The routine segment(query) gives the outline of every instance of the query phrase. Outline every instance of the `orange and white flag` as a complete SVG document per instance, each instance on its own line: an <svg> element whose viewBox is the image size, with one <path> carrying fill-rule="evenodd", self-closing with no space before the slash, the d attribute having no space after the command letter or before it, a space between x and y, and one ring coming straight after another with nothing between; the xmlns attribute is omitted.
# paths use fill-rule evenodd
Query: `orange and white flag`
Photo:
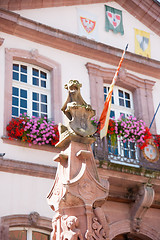
<svg viewBox="0 0 160 240"><path fill-rule="evenodd" d="M113 88L115 84L118 74L119 71L123 60L124 58L125 53L128 47L128 43L124 51L123 52L122 56L121 58L117 69L111 84L110 87L109 92L106 99L102 113L99 120L100 124L100 137L101 139L107 135L108 129L109 119L110 117L111 103Z"/></svg>

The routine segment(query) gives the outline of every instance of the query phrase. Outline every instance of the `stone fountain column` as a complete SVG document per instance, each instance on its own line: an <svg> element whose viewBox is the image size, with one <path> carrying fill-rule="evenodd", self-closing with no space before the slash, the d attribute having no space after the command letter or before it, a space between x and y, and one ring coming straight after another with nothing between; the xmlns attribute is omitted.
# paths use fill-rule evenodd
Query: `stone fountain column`
<svg viewBox="0 0 160 240"><path fill-rule="evenodd" d="M62 110L69 120L69 124L67 127L59 124L60 140L55 147L62 147L66 150L63 151L54 158L54 161L58 162L58 166L54 184L47 198L50 206L55 212L52 222L53 230L51 240L80 240L85 239L92 240L99 240L109 239L109 229L107 220L101 207L108 196L109 189L109 185L108 181L101 181L98 175L94 157L92 151L91 145L95 140L92 136L97 129L91 123L90 119L95 115L95 111L83 99L80 93L81 84L76 80L71 80L64 86L68 91L68 97L62 109Z"/></svg>

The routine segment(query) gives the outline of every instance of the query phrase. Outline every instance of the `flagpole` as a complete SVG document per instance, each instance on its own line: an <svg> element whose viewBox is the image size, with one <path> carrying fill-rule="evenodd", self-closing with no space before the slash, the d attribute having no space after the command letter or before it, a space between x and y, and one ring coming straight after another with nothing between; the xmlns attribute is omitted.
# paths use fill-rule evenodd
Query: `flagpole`
<svg viewBox="0 0 160 240"><path fill-rule="evenodd" d="M113 80L113 82L114 84L118 75L118 73L119 71L124 58L124 56L128 48L128 44L127 44L122 54L122 57L121 58L118 66L115 74Z"/></svg>
<svg viewBox="0 0 160 240"><path fill-rule="evenodd" d="M149 129L150 129L152 125L156 115L160 106L160 101L159 104L154 115L149 127Z"/></svg>
<svg viewBox="0 0 160 240"><path fill-rule="evenodd" d="M104 107L99 120L100 124L100 137L101 139L107 135L109 119L110 115L111 105L111 100L112 96L113 88L115 84L117 76L124 58L125 52L127 51L128 45L129 44L127 44L122 54L122 56L120 60L119 64L116 71L111 84L109 90L106 100L104 104Z"/></svg>

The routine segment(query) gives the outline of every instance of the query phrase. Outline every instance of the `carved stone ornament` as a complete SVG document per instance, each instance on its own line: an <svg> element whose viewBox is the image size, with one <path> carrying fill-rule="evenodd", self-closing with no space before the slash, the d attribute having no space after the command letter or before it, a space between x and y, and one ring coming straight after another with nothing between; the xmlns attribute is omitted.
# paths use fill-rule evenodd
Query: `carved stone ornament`
<svg viewBox="0 0 160 240"><path fill-rule="evenodd" d="M79 193L82 197L83 196L84 199L93 199L93 198L95 194L96 188L95 188L96 186L95 185L91 180L87 179L83 179L81 183L79 185L79 189L78 187Z"/></svg>
<svg viewBox="0 0 160 240"><path fill-rule="evenodd" d="M133 205L131 209L131 227L135 232L139 232L140 230L141 223L145 214L152 204L154 200L154 195L155 195L153 187L149 184L145 184L140 187L136 197L135 203Z"/></svg>
<svg viewBox="0 0 160 240"><path fill-rule="evenodd" d="M31 58L36 60L39 54L38 50L36 49L32 49L30 52L30 54Z"/></svg>
<svg viewBox="0 0 160 240"><path fill-rule="evenodd" d="M83 237L81 232L79 228L78 229L79 223L78 218L74 216L66 216L68 215L61 217L61 226L63 230L63 232L61 234L61 240L83 240Z"/></svg>
<svg viewBox="0 0 160 240"><path fill-rule="evenodd" d="M57 235L57 230L58 220L60 219L61 215L58 213L56 213L53 218L52 221L52 229L53 229L51 233L51 240L56 240L58 236Z"/></svg>
<svg viewBox="0 0 160 240"><path fill-rule="evenodd" d="M69 134L76 134L84 137L92 135L97 131L96 127L92 125L90 120L95 114L95 110L93 110L91 106L86 103L83 99L80 92L80 88L82 85L76 80L70 80L68 84L65 85L65 89L69 90L68 91L68 96L66 101L61 109L70 121L69 123L69 127L68 128L62 125L60 127L60 134L66 135Z"/></svg>
<svg viewBox="0 0 160 240"><path fill-rule="evenodd" d="M95 217L93 217L92 222L92 232L87 232L86 235L87 240L109 240L109 225L108 220L105 215L101 207L97 207L94 211Z"/></svg>
<svg viewBox="0 0 160 240"><path fill-rule="evenodd" d="M102 225L101 225L99 221L95 216L92 221L93 221L92 223L92 227L93 231L92 232L88 232L88 230L85 236L87 240L109 240L109 238L107 237Z"/></svg>
<svg viewBox="0 0 160 240"><path fill-rule="evenodd" d="M39 218L39 213L35 212L31 212L29 215L29 221L31 226L36 226Z"/></svg>

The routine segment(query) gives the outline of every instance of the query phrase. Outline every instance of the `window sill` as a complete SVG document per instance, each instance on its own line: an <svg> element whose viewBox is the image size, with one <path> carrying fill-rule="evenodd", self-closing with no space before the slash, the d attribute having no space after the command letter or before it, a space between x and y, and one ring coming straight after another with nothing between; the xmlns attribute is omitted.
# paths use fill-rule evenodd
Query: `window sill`
<svg viewBox="0 0 160 240"><path fill-rule="evenodd" d="M62 150L64 149L60 148L56 148L55 146L47 145L48 144L44 145L38 146L40 145L35 145L29 146L29 144L25 142L20 141L22 140L14 139L9 139L9 137L7 136L2 136L1 138L5 144L9 144L18 146L32 149L46 151L52 152L56 152L58 153Z"/></svg>

